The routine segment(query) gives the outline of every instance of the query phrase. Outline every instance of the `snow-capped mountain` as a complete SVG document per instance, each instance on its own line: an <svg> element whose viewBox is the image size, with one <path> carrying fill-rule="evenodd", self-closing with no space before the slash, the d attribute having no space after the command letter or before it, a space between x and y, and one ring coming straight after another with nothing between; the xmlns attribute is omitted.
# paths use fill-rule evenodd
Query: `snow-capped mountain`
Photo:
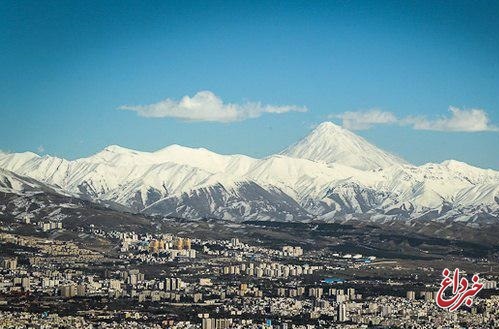
<svg viewBox="0 0 499 329"><path fill-rule="evenodd" d="M323 122L307 136L281 153L292 157L309 159L318 162L323 162L327 164L336 163L364 170L373 170L381 168L386 168L395 165L402 165L408 163L403 160L374 146L359 136L331 122Z"/></svg>
<svg viewBox="0 0 499 329"><path fill-rule="evenodd" d="M0 168L0 192L6 193L10 193L28 195L45 192L63 195L69 195L61 189L48 185L31 178L27 177L23 177L11 172Z"/></svg>
<svg viewBox="0 0 499 329"><path fill-rule="evenodd" d="M289 220L331 219L352 214L409 218L436 218L467 220L482 216L495 217L499 214L499 172L477 168L452 160L441 163L415 166L374 146L355 134L330 122L320 125L302 140L279 154L260 159L239 155L221 155L202 148L196 149L173 145L155 152L142 152L111 145L93 156L70 161L52 156L39 156L33 153L0 154L0 167L22 176L27 176L65 191L98 201L116 203L136 212L193 218L210 217L234 220L256 219Z"/></svg>

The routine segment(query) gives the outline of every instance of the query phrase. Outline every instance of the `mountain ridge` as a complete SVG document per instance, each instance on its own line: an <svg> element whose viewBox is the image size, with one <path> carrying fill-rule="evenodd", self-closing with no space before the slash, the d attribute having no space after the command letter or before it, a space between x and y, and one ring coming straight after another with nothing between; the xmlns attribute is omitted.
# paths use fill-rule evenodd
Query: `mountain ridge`
<svg viewBox="0 0 499 329"><path fill-rule="evenodd" d="M71 160L48 156L41 157L32 152L0 154L0 168L31 178L92 200L116 203L134 212L195 218L211 217L232 220L260 219L271 220L288 220L333 219L339 215L351 214L380 215L398 218L418 218L437 211L435 218L467 218L471 220L482 214L496 215L499 211L499 172L489 169L482 169L454 160L448 160L438 164L432 163L416 166L380 149L353 133L332 123L323 123L304 138L280 153L259 159L241 155L222 155L203 148L191 148L174 144L153 152L144 152L112 145L89 157Z"/></svg>

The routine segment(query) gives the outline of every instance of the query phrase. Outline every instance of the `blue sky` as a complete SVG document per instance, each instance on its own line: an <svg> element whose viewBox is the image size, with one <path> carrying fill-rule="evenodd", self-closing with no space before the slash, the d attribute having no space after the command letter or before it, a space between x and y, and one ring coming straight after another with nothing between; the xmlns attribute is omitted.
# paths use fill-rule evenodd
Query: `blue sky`
<svg viewBox="0 0 499 329"><path fill-rule="evenodd" d="M326 120L347 125L369 141L416 164L453 158L479 166L499 169L499 55L499 2L350 1L321 2L231 2L57 1L4 1L0 6L0 111L1 117L0 150L18 152L27 150L69 158L88 156L111 144L151 151L173 144L207 148L220 153L240 153L261 157L281 150L306 134L315 125ZM196 98L196 93L208 90L208 112L203 112L206 98Z"/></svg>

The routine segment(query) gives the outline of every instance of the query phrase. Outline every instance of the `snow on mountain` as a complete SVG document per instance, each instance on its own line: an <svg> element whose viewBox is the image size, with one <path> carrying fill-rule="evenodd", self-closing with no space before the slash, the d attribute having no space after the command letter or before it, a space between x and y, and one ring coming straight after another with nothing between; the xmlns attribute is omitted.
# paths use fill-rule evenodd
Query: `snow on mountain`
<svg viewBox="0 0 499 329"><path fill-rule="evenodd" d="M1 169L0 170L0 191L8 193L17 193L26 191L39 189L40 185L33 181L27 181L11 172Z"/></svg>
<svg viewBox="0 0 499 329"><path fill-rule="evenodd" d="M133 211L193 218L212 217L234 220L248 219L295 220L318 218L333 218L337 215L352 214L383 214L408 218L420 216L434 210L441 216L458 211L460 218L480 212L499 213L499 171L478 168L453 160L437 164L430 163L417 167L381 150L349 131L330 123L323 123L302 140L282 153L257 160L243 155L221 155L202 148L191 148L173 145L154 152L143 152L112 145L89 157L70 161L50 156L41 157L33 153L0 154L0 167L75 194L98 201L117 203ZM16 180L12 178L2 186L16 184Z"/></svg>
<svg viewBox="0 0 499 329"><path fill-rule="evenodd" d="M23 177L16 174L7 170L0 169L0 192L7 193L11 193L21 195L32 195L32 194L48 192L67 196L71 195L63 190L56 187L47 185L32 178L27 177Z"/></svg>
<svg viewBox="0 0 499 329"><path fill-rule="evenodd" d="M292 157L309 159L318 162L323 162L327 164L336 163L352 167L363 170L374 170L389 167L394 165L407 164L407 162L376 147L350 131L339 126L331 122L325 122L320 125L304 138L295 144L286 149L281 153Z"/></svg>
<svg viewBox="0 0 499 329"><path fill-rule="evenodd" d="M21 153L0 153L0 168L9 168L12 172L17 170L31 160L35 159L40 157L38 155L32 152L25 152Z"/></svg>

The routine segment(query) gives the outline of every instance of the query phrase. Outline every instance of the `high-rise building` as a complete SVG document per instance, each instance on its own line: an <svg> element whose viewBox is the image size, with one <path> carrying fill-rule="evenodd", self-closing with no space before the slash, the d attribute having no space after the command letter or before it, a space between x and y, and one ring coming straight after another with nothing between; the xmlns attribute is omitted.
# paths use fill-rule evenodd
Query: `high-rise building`
<svg viewBox="0 0 499 329"><path fill-rule="evenodd" d="M64 298L71 298L77 295L77 286L73 284L71 285L67 285L61 286L60 293L61 291L61 296Z"/></svg>
<svg viewBox="0 0 499 329"><path fill-rule="evenodd" d="M494 280L482 280L481 282L483 285L483 289L496 289L497 287L497 282Z"/></svg>
<svg viewBox="0 0 499 329"><path fill-rule="evenodd" d="M86 296L86 290L87 290L85 285L84 284L81 284L77 285L77 290L76 294L81 297Z"/></svg>
<svg viewBox="0 0 499 329"><path fill-rule="evenodd" d="M165 280L165 284L164 286L166 291L176 291L182 289L183 285L183 283L181 279L177 278L166 278Z"/></svg>
<svg viewBox="0 0 499 329"><path fill-rule="evenodd" d="M17 258L13 257L15 258L4 258L2 262L2 267L6 269L13 270L15 270L17 267Z"/></svg>
<svg viewBox="0 0 499 329"><path fill-rule="evenodd" d="M226 329L231 327L232 323L232 319L221 319L203 318L202 321L202 329Z"/></svg>
<svg viewBox="0 0 499 329"><path fill-rule="evenodd" d="M226 329L231 327L232 323L232 319L216 319L215 322L215 329Z"/></svg>
<svg viewBox="0 0 499 329"><path fill-rule="evenodd" d="M166 248L166 241L165 241L162 239L160 239L159 242L159 250L165 250Z"/></svg>
<svg viewBox="0 0 499 329"><path fill-rule="evenodd" d="M392 310L392 308L388 305L383 305L381 308L381 316L384 317L385 317L391 314Z"/></svg>
<svg viewBox="0 0 499 329"><path fill-rule="evenodd" d="M21 281L21 285L24 292L25 290L25 292L30 290L30 278L28 277L23 277Z"/></svg>
<svg viewBox="0 0 499 329"><path fill-rule="evenodd" d="M323 288L317 287L319 288L309 288L309 296L317 299L322 297L323 295Z"/></svg>
<svg viewBox="0 0 499 329"><path fill-rule="evenodd" d="M184 243L182 238L180 236L178 239L177 237L176 245L176 249L178 250L182 250L183 248Z"/></svg>
<svg viewBox="0 0 499 329"><path fill-rule="evenodd" d="M340 303L338 306L337 312L337 316L338 322L343 322L347 321L347 317L346 306L344 303Z"/></svg>
<svg viewBox="0 0 499 329"><path fill-rule="evenodd" d="M190 238L186 238L184 244L184 248L188 250L192 249L191 248L191 240Z"/></svg>
<svg viewBox="0 0 499 329"><path fill-rule="evenodd" d="M434 296L433 292L429 291L425 291L424 294L425 301L433 301L434 297L433 294Z"/></svg>
<svg viewBox="0 0 499 329"><path fill-rule="evenodd" d="M202 321L202 329L215 329L215 319L207 318L203 318Z"/></svg>
<svg viewBox="0 0 499 329"><path fill-rule="evenodd" d="M351 300L355 300L356 298L355 293L355 289L353 288L348 288L347 291L348 298Z"/></svg>
<svg viewBox="0 0 499 329"><path fill-rule="evenodd" d="M109 288L113 290L117 291L121 290L121 284L122 282L120 280L112 279L109 282ZM128 278L130 279L135 278L135 275L132 275Z"/></svg>
<svg viewBox="0 0 499 329"><path fill-rule="evenodd" d="M127 279L127 283L133 286L134 286L138 283L138 279L137 274L130 274Z"/></svg>
<svg viewBox="0 0 499 329"><path fill-rule="evenodd" d="M248 285L245 283L241 283L240 286L240 295L243 296L245 295L248 289Z"/></svg>
<svg viewBox="0 0 499 329"><path fill-rule="evenodd" d="M160 249L160 241L158 240L151 240L149 244L149 252L152 253L158 253Z"/></svg>

